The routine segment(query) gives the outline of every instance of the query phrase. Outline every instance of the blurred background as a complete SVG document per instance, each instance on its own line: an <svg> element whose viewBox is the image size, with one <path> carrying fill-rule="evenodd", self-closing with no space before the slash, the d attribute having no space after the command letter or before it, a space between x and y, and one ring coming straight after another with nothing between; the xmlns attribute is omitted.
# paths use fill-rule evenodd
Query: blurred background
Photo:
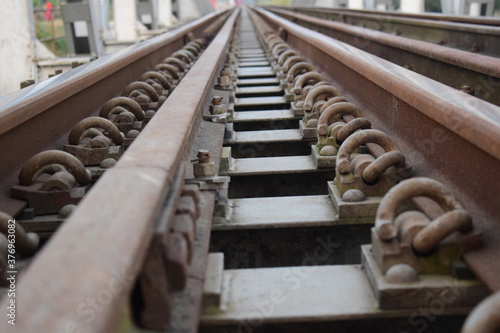
<svg viewBox="0 0 500 333"><path fill-rule="evenodd" d="M21 86L40 81L97 57L113 53L137 42L165 32L211 12L244 4L253 5L304 6L411 12L415 13L428 12L452 15L500 16L500 0L257 0L253 1L249 0L3 0L0 4L0 14L3 18L0 22L0 70L2 74L0 82L0 96L16 91Z"/></svg>

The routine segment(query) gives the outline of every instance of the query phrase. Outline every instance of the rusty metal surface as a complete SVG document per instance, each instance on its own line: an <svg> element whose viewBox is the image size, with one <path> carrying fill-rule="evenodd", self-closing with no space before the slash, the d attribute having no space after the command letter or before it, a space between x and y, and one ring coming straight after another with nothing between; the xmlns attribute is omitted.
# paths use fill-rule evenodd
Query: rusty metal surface
<svg viewBox="0 0 500 333"><path fill-rule="evenodd" d="M414 169L414 176L426 176L442 181L472 215L475 226L485 234L483 249L468 253L466 258L470 266L489 288L495 290L500 289L499 275L500 267L488 263L499 261L500 247L500 232L498 226L500 208L492 198L497 198L500 187L500 116L499 108L455 90L345 44L329 38L316 32L300 27L269 12L258 9L258 13L276 30L282 29L287 42L296 49L300 49L306 57L332 79L333 84L362 108L374 127L383 130L393 138Z"/></svg>
<svg viewBox="0 0 500 333"><path fill-rule="evenodd" d="M478 52L495 56L500 56L500 46L499 42L500 34L500 20L491 18L488 21L475 19L455 19L455 21L436 20L426 15L422 15L418 17L404 14L402 15L396 15L372 12L365 12L354 10L337 10L301 8L294 11L313 16L360 26L370 29L382 31L415 39L428 41L437 44L442 44L450 47L472 52Z"/></svg>
<svg viewBox="0 0 500 333"><path fill-rule="evenodd" d="M293 13L292 11L275 9L275 13L301 25L339 40L376 55L404 67L460 90L467 85L475 96L494 104L500 105L500 59L480 54L453 49L449 47L435 44L427 40L415 40L404 36L398 36L386 31L379 31L368 28L353 26L349 24L340 22L333 22L315 17Z"/></svg>
<svg viewBox="0 0 500 333"><path fill-rule="evenodd" d="M105 172L17 283L19 311L16 332L60 331L113 332L119 326L132 325L126 307L146 305L142 320L156 328L171 326L172 331L196 331L198 327L211 221L215 211L214 234L223 235L215 245L240 254L233 255L231 260L248 260L248 264L235 266L255 268L255 249L260 248L270 269L227 271L225 291L219 296L230 310L220 316L210 310L204 314L205 324L240 324L255 307L253 301L266 302L270 290L284 287L282 275L291 268L275 268L285 263L304 266L318 236L332 235L349 243L333 258L314 264L315 275L290 295L295 298L263 319L266 323L315 322L408 316L412 310L380 311L365 272L358 266L324 266L332 264L357 263L359 242L367 237L367 227L346 224L374 222L370 218L357 219L343 218L338 204L331 198L333 171L317 169L320 164L309 156L292 153L281 157L233 156L229 149L219 150L229 131L248 131L232 139L259 143L259 137L250 137L264 128L260 135L272 135L265 120L294 117L293 110L271 110L276 97L264 97L258 104L256 96L239 98L244 110L233 110L228 118L203 118L215 96L222 92L225 101L229 99L229 91L213 90L226 56L236 46L231 42L240 12L236 10L212 19L214 28L224 27L163 105L157 102L140 104L145 109L154 104L156 114L113 168ZM332 85L326 88L357 104L376 129L383 130L400 150L381 159L380 173L390 165L404 163L403 153L415 171L415 176L429 176L446 184L472 216L475 228L483 230L485 247L467 256L468 263L491 290L500 289L498 277L500 267L488 263L499 259L500 236L497 219L500 209L493 199L500 189L500 109L337 41L287 22L266 11L258 10L259 16L252 12L253 19L264 20L306 59L317 66ZM65 100L60 92L68 92L61 83L48 92L58 103L31 114L36 96L24 106L7 99L6 104L17 106L5 110L6 124L13 127L0 135L0 143L10 143L8 135L22 131L25 123L31 126L21 135L46 124L39 119L60 118L62 110L90 98L92 109L63 122L68 128L50 127L54 141L39 142L40 147L60 148L70 129L84 113L97 114L99 107L91 98L97 88L91 83ZM149 58L132 47L128 66L134 72L149 66ZM256 39L237 51L246 59L257 59L265 54ZM130 81L117 81L129 76L124 68L114 68L120 75L106 74L103 81L123 88ZM103 72L96 70L80 74L102 88L102 100L109 92L98 79ZM141 288L133 289L140 275L152 303L136 301ZM295 129L276 131L276 141L301 140L293 134ZM386 151L372 142L365 145L372 161ZM9 182L17 165L4 165L0 173ZM232 165L231 178L218 175L219 165ZM11 145L8 150L25 149L32 137ZM289 246L285 236L288 232L302 235L291 239L299 244ZM185 286L189 287L172 303L172 292ZM446 308L446 314L469 312L467 308ZM274 79L238 79L258 85ZM307 107L313 110L328 102L322 98ZM192 222L184 226L171 207L177 207L174 211ZM171 42L182 44L193 36L184 36ZM193 223L199 216L198 203L201 207L201 228ZM179 193L184 177L184 164L188 185ZM252 77L253 68L247 66L243 76ZM256 27L261 33L271 29L261 24ZM352 125L354 117L347 115L342 120ZM202 195L193 192L199 185L206 191ZM21 110L19 117L9 112L17 107ZM18 211L22 204L13 204L8 209ZM168 309L175 303L171 324ZM28 156L36 147L16 156ZM272 50L278 50L284 43L277 42ZM7 322L1 322L0 330L6 330ZM267 66L265 72L275 73L275 69ZM334 224L344 224L340 233ZM153 52L153 58L162 59L159 53ZM284 119L292 127L299 124ZM31 173L22 179L34 178ZM282 256L276 263L272 258Z"/></svg>
<svg viewBox="0 0 500 333"><path fill-rule="evenodd" d="M429 20L443 21L463 23L467 23L477 25L485 25L500 26L500 19L495 17L483 16L450 15L446 15L441 13L436 13L428 12L420 14L409 13L405 13L394 11L385 11L382 13L381 11L363 10L353 10L347 9L338 8L334 9L326 9L327 11L332 12L336 12L340 15L343 13L361 13L366 14L387 15L391 17L404 18L417 18ZM324 8L321 10L325 10Z"/></svg>
<svg viewBox="0 0 500 333"><path fill-rule="evenodd" d="M202 116L198 111L199 107L208 101L206 82L211 82L215 76L213 70L219 67L237 15L235 10L221 31L169 98L169 103L162 106L146 128L115 167L105 174L49 243L40 253L17 285L19 292L16 296L16 301L23 305L22 313L28 314L16 323L16 330L20 332L39 332L42 326L44 331L53 332L65 331L69 327L87 332L113 332L119 324L133 284L141 267L152 236L155 222L168 191L174 174L182 158L186 156L190 138L196 130L196 121ZM5 331L11 329L5 320L0 325L0 330ZM105 307L99 303L100 297L106 301ZM92 307L88 302L97 302L98 308ZM191 96L201 96L195 100ZM44 304L42 312L39 304Z"/></svg>
<svg viewBox="0 0 500 333"><path fill-rule="evenodd" d="M0 139L1 155L10 157L0 159L0 210L15 216L25 206L24 202L10 198L9 187L16 184L17 172L21 165L32 156L41 151L48 149L61 149L66 142L71 128L83 118L98 114L103 104L123 90L126 85L136 79L147 70L152 68L164 58L166 54L170 54L183 46L188 35L198 36L215 19L223 13L209 15L165 34L132 46L122 51L106 56L37 84L0 98Z"/></svg>

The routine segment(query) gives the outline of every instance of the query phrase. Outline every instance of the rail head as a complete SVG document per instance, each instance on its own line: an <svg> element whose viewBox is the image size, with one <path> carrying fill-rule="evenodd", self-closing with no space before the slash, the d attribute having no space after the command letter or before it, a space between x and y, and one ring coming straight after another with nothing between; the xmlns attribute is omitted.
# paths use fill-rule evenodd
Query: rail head
<svg viewBox="0 0 500 333"><path fill-rule="evenodd" d="M131 290L144 261L155 226L176 172L184 156L197 119L201 118L200 106L208 102L210 85L215 75L214 69L221 67L239 10L234 10L217 35L165 103L113 169L108 170L65 222L47 245L36 257L17 284L16 302L22 305L22 313L16 322L16 329L20 332L39 332L41 327L48 332L60 332L73 331L106 333L115 331L128 304ZM0 331L10 331L6 320L0 323ZM8 306L6 299L1 306ZM201 96L195 100L191 96Z"/></svg>
<svg viewBox="0 0 500 333"><path fill-rule="evenodd" d="M490 290L500 290L500 267L490 264L499 259L500 247L500 236L498 232L498 219L500 208L493 198L497 198L500 184L500 108L425 77L319 33L299 26L260 8L256 8L256 17L269 24L273 30L279 30L291 47L303 50L303 55L330 77L340 90L360 106L365 106L364 110L374 126L391 134L408 158L409 163L414 167L414 175L438 179L448 186L471 214L475 225L483 232L485 247L465 254L465 259L469 267ZM424 143L431 143L431 149L423 147Z"/></svg>
<svg viewBox="0 0 500 333"><path fill-rule="evenodd" d="M464 93L382 59L357 48L308 29L299 26L261 8L256 8L258 12L269 20L282 27L290 34L299 39L305 40L328 53L347 66L429 117L442 124L451 131L472 143L498 160L500 160L500 108L496 106ZM469 126L462 126L465 122Z"/></svg>
<svg viewBox="0 0 500 333"><path fill-rule="evenodd" d="M405 18L413 18L420 19L466 23L478 25L483 25L500 26L500 19L493 17L475 17L463 15L450 15L439 13L435 13L427 12L422 14L410 13L404 13L393 10L384 11L384 14L390 17ZM339 15L352 13L381 15L380 11L357 9L342 9L344 8L327 9L323 8L323 10L328 10L328 11ZM309 7L300 7L297 9L310 10L312 9Z"/></svg>
<svg viewBox="0 0 500 333"><path fill-rule="evenodd" d="M435 13L415 14L392 11L383 11L385 12L355 9L327 8L322 8L300 7L295 9L296 12L325 12L329 14L337 15L340 18L350 17L355 18L376 20L382 22L390 22L414 25L426 25L432 27L458 31L471 29L476 32L481 33L492 31L493 33L498 34L497 28L500 26L500 19L491 17L472 17L463 15L459 16L446 15ZM285 9L288 7L273 6L272 7Z"/></svg>
<svg viewBox="0 0 500 333"><path fill-rule="evenodd" d="M84 90L101 81L105 78L130 65L149 54L177 41L182 45L189 34L203 28L217 17L221 16L224 12L214 12L186 24L178 28L126 48L109 55L103 56L71 70L38 83L7 95L0 97L0 135L12 129L26 121L42 113L49 108L68 99L69 97L80 93Z"/></svg>
<svg viewBox="0 0 500 333"><path fill-rule="evenodd" d="M290 18L295 22L299 21L329 29L354 36L361 41L371 41L392 47L399 50L404 50L454 66L459 66L472 71L484 74L493 79L500 79L500 59L482 54L474 54L472 58L470 52L456 49L452 50L448 47L410 38L398 36L388 33L367 28L355 26L345 23L330 21L302 14L294 13L288 10L276 9L272 11Z"/></svg>

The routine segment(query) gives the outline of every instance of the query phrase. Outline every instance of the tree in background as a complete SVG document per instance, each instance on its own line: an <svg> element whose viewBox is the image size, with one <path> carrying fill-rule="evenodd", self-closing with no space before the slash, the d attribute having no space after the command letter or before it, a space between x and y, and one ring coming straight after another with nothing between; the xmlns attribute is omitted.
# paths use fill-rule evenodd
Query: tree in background
<svg viewBox="0 0 500 333"><path fill-rule="evenodd" d="M54 8L58 8L60 5L60 0L49 0L51 1L45 0L32 0L34 9L35 8L44 7L46 3L47 2L51 2Z"/></svg>
<svg viewBox="0 0 500 333"><path fill-rule="evenodd" d="M425 2L424 7L426 12L442 12L440 0L425 0Z"/></svg>

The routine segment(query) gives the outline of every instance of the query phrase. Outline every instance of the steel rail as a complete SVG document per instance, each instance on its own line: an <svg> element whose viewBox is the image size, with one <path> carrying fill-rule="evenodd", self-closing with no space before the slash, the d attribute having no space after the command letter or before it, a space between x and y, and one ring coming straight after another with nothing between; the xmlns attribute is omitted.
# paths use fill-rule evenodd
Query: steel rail
<svg viewBox="0 0 500 333"><path fill-rule="evenodd" d="M358 10L338 8L333 9L329 8L323 8L320 10L324 10L330 12L347 13L347 14L351 13L370 14L381 15L405 18L413 18L422 19L451 22L466 23L478 25L485 25L500 26L500 19L495 17L483 16L478 17L462 15L449 15L440 13L436 13L428 12L421 14L408 13L404 13L396 11L385 11L363 10ZM299 9L312 9L305 7L299 7Z"/></svg>
<svg viewBox="0 0 500 333"><path fill-rule="evenodd" d="M444 45L466 51L479 52L486 55L500 56L500 45L498 41L500 38L500 28L497 20L496 24L492 25L480 25L463 21L459 22L453 21L447 21L423 18L415 18L408 16L389 15L382 13L366 13L355 11L342 11L312 8L298 8L294 11L301 13L320 18L342 22L352 25L356 25L393 34Z"/></svg>
<svg viewBox="0 0 500 333"><path fill-rule="evenodd" d="M127 325L124 315L128 311L131 288L142 266L157 219L168 195L175 174L188 149L201 117L200 108L208 103L209 82L213 82L217 71L222 65L238 12L233 11L216 37L163 105L123 156L114 168L104 174L74 212L39 254L17 283L16 302L21 305L14 331L25 332L62 332L71 331L94 332L112 332L120 325ZM91 110L122 88L123 78L135 78L143 71L162 59L169 50L183 44L184 37L189 33L205 27L217 17L225 18L224 14L218 13L204 18L177 31L131 48L107 59L119 62L110 64L104 60L100 63L92 64L85 71L77 71L74 78L65 84L62 78L21 92L26 101L20 105L10 102L9 115L15 105L30 116L34 116L30 111L37 99L43 97L43 87L52 86L50 93L54 99L60 98L59 105L51 99L45 99L43 106L50 110L50 105L65 107L73 106L114 82L117 86L108 88L106 92L97 95L97 101L89 100ZM113 294L111 298L93 312L84 307L103 290ZM64 93L64 85L73 84L73 100ZM9 331L13 328L3 320L0 324L0 331ZM82 88L78 89L78 78L88 80ZM13 121L11 125L16 131L20 126ZM33 122L40 122L39 117L32 117ZM4 300L1 306L6 308L8 300ZM14 114L11 119L19 120Z"/></svg>
<svg viewBox="0 0 500 333"><path fill-rule="evenodd" d="M3 97L0 100L0 143L2 159L0 157L0 210L15 217L25 206L24 201L14 199L10 197L10 187L17 183L17 174L23 163L38 152L49 149L60 149L67 141L68 135L72 127L83 118L96 115L104 103L121 92L126 85L135 80L166 57L179 49L192 38L199 37L212 21L226 14L221 12L210 14L174 30L130 47L116 53L103 57L67 72Z"/></svg>
<svg viewBox="0 0 500 333"><path fill-rule="evenodd" d="M329 21L306 15L293 13L292 11L279 9L272 9L273 12L298 24L342 41L404 67L457 89L468 89L477 97L500 106L500 59L478 54L474 54L427 42L399 36L366 28L353 26L349 24Z"/></svg>
<svg viewBox="0 0 500 333"><path fill-rule="evenodd" d="M481 280L492 290L500 290L500 283L498 278L500 267L489 264L500 260L500 235L498 225L499 207L493 198L497 197L500 186L500 108L422 76L351 46L302 27L261 8L255 8L258 15L276 31L280 31L282 36L290 46L301 51L305 57L331 79L332 83L349 99L363 109L375 128L379 128L393 138L413 168L415 176L425 176L440 180L456 194L458 199L472 215L475 223L484 233L484 246L481 250L470 252L466 257L468 264Z"/></svg>

